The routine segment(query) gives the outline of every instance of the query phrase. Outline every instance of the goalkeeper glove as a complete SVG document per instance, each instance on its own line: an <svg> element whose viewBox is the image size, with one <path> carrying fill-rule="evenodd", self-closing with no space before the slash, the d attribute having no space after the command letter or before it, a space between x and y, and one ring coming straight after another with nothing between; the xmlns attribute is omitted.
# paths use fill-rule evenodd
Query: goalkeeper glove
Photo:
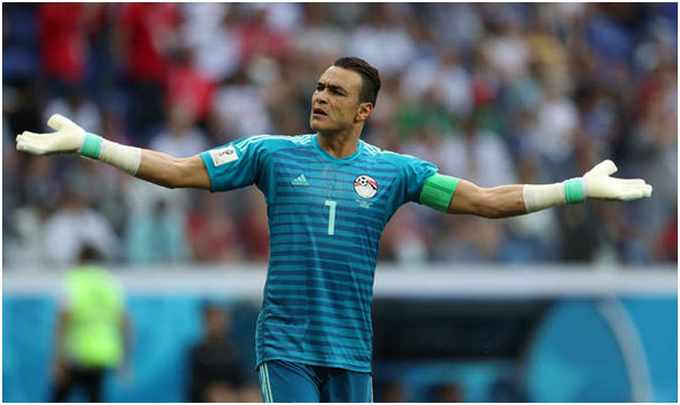
<svg viewBox="0 0 680 405"><path fill-rule="evenodd" d="M585 174L582 179L585 197L597 199L616 200L622 200L626 201L638 199L651 196L653 188L642 179L622 179L609 176L618 170L615 164L610 160L605 160L597 165Z"/></svg>
<svg viewBox="0 0 680 405"><path fill-rule="evenodd" d="M56 130L56 132L44 134L25 131L16 137L16 149L36 155L49 155L59 153L79 153L83 156L94 159L104 161L135 176L141 162L141 149L123 145L109 141L97 135L88 133L82 128L67 118L58 114L53 114L46 124L51 128Z"/></svg>
<svg viewBox="0 0 680 405"><path fill-rule="evenodd" d="M17 146L17 150L27 152L36 155L47 155L59 153L67 153L80 152L86 136L86 132L80 127L62 115L54 114L48 120L47 125L51 128L57 131L49 134L43 134L26 131L16 137Z"/></svg>
<svg viewBox="0 0 680 405"><path fill-rule="evenodd" d="M619 200L628 201L651 196L653 188L642 179L624 179L616 178L609 176L617 171L616 165L610 160L605 160L588 171L583 177L570 179L560 183L544 185L524 185L523 195L526 211L532 212L559 205L579 203L588 198L610 200Z"/></svg>

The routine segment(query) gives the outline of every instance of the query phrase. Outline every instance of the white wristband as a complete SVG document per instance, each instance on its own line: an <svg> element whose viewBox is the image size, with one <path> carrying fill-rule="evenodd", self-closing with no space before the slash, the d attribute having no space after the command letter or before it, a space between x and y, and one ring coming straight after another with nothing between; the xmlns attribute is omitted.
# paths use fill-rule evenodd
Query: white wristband
<svg viewBox="0 0 680 405"><path fill-rule="evenodd" d="M566 204L565 192L563 183L552 183L554 184L540 185L524 185L523 192L523 197L525 206L527 213L533 212L552 207Z"/></svg>
<svg viewBox="0 0 680 405"><path fill-rule="evenodd" d="M100 160L121 169L134 176L138 171L141 161L141 148L128 146L103 139L99 160Z"/></svg>

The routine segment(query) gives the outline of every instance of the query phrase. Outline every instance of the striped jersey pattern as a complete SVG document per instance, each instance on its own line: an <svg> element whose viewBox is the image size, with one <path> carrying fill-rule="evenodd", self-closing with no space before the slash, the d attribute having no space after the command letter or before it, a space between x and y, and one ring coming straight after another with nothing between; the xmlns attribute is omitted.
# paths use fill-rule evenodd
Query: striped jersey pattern
<svg viewBox="0 0 680 405"><path fill-rule="evenodd" d="M341 159L334 158L318 146L317 134L293 136L260 135L238 140L205 152L201 156L209 174L212 192L225 191L254 184L262 191L267 201L270 238L270 255L262 308L258 317L256 331L256 348L257 364L276 359L363 372L371 372L372 338L371 312L373 295L374 273L381 234L387 222L401 205L410 201L417 202L424 181L438 170L435 165L411 156L385 151L360 140L354 155Z"/></svg>

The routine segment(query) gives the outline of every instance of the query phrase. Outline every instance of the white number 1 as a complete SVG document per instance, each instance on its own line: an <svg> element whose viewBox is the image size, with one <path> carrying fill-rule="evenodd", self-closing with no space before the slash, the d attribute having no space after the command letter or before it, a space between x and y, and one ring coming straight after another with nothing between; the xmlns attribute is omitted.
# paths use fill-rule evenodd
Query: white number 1
<svg viewBox="0 0 680 405"><path fill-rule="evenodd" d="M336 205L337 205L336 201L330 200L326 200L324 205L329 207L329 214L328 231L328 235L334 235Z"/></svg>

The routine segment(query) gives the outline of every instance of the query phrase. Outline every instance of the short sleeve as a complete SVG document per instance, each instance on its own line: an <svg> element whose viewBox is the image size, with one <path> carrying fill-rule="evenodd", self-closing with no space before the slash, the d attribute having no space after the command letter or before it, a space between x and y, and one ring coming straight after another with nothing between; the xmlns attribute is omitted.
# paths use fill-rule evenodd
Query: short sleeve
<svg viewBox="0 0 680 405"><path fill-rule="evenodd" d="M438 167L434 164L429 162L412 156L405 155L405 164L404 168L405 174L406 202L413 202L420 203L420 194L426 179L438 172Z"/></svg>
<svg viewBox="0 0 680 405"><path fill-rule="evenodd" d="M262 164L264 157L267 135L246 138L234 141L201 153L201 157L207 170L210 181L210 188L213 192L230 190L245 187L254 184L262 170Z"/></svg>

